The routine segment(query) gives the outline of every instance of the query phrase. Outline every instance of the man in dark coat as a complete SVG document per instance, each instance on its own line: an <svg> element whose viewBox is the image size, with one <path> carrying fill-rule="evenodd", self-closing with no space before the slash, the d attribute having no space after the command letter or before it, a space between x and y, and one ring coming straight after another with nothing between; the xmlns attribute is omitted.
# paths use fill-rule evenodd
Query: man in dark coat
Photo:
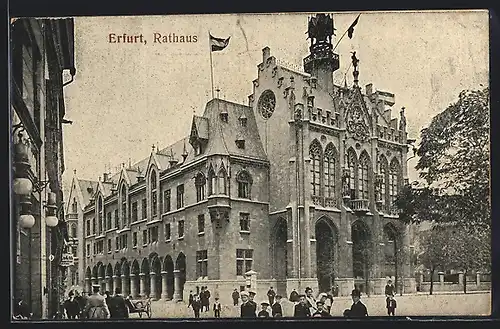
<svg viewBox="0 0 500 329"><path fill-rule="evenodd" d="M241 311L240 316L243 318L255 318L256 316L256 305L254 302L250 302L248 292L244 291L240 293L242 303L240 307Z"/></svg>
<svg viewBox="0 0 500 329"><path fill-rule="evenodd" d="M280 303L282 297L280 296L282 295L276 295L274 304L271 306L272 312L272 316L275 317L281 317L283 316L283 312L282 307Z"/></svg>
<svg viewBox="0 0 500 329"><path fill-rule="evenodd" d="M392 280L389 279L385 287L386 303L386 307L390 306L389 305L389 302L390 296L394 296L395 290L395 288L393 284L392 285Z"/></svg>
<svg viewBox="0 0 500 329"><path fill-rule="evenodd" d="M76 301L74 292L71 290L68 295L68 299L64 302L64 310L68 319L74 319L79 315L80 311L78 302Z"/></svg>
<svg viewBox="0 0 500 329"><path fill-rule="evenodd" d="M273 305L274 303L274 299L276 295L276 293L273 289L273 287L270 287L270 288L267 293L268 298L269 302L269 305Z"/></svg>
<svg viewBox="0 0 500 329"><path fill-rule="evenodd" d="M295 290L297 289L293 289L293 290L290 295L289 300L291 302L298 302L299 300L299 295L297 291Z"/></svg>
<svg viewBox="0 0 500 329"><path fill-rule="evenodd" d="M238 305L238 303L240 295L237 290L238 289L234 289L233 294L232 292L233 305L236 306Z"/></svg>
<svg viewBox="0 0 500 329"><path fill-rule="evenodd" d="M267 318L270 317L269 312L267 310L268 306L269 308L269 303L265 302L262 302L261 305L261 312L260 310L257 316L260 318L261 317Z"/></svg>
<svg viewBox="0 0 500 329"><path fill-rule="evenodd" d="M303 318L304 317L311 317L310 309L307 304L306 297L304 294L300 294L302 295L299 295L299 303L296 304L294 308L294 317L299 317Z"/></svg>
<svg viewBox="0 0 500 329"><path fill-rule="evenodd" d="M318 301L316 305L316 312L311 316L314 317L331 317L330 313L324 308L324 302L322 301Z"/></svg>
<svg viewBox="0 0 500 329"><path fill-rule="evenodd" d="M108 305L110 312L110 316L111 318L122 319L129 318L129 309L126 302L124 297L121 293L121 287L116 287L115 290L115 295L109 298Z"/></svg>
<svg viewBox="0 0 500 329"><path fill-rule="evenodd" d="M248 293L249 299L248 303L249 303L254 306L255 310L257 309L257 304L254 300L255 296L256 296L256 292L252 290L249 290Z"/></svg>
<svg viewBox="0 0 500 329"><path fill-rule="evenodd" d="M194 295L193 298L192 307L194 314L195 318L199 318L200 316L201 302L199 295Z"/></svg>
<svg viewBox="0 0 500 329"><path fill-rule="evenodd" d="M368 314L366 306L362 303L360 299L361 295L360 291L358 289L354 289L351 294L353 302L353 303L350 310L345 310L344 312L344 316L353 318L358 317L363 317L368 316Z"/></svg>
<svg viewBox="0 0 500 329"><path fill-rule="evenodd" d="M208 312L210 309L210 300L211 294L209 290L208 291L208 287L205 286L205 301L206 311Z"/></svg>
<svg viewBox="0 0 500 329"><path fill-rule="evenodd" d="M191 290L189 293L188 305L187 307L189 308L191 306L194 299L194 296Z"/></svg>

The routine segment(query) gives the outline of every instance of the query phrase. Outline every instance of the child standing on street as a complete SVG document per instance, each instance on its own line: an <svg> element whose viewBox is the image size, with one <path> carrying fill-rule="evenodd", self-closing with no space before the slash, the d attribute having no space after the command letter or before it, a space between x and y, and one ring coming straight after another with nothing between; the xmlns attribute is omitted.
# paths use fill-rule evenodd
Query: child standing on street
<svg viewBox="0 0 500 329"><path fill-rule="evenodd" d="M393 295L389 295L387 303L388 316L392 316L390 315L395 316L395 310L397 306L396 300L394 299Z"/></svg>
<svg viewBox="0 0 500 329"><path fill-rule="evenodd" d="M218 297L215 297L215 300L213 308L214 313L214 317L216 318L220 318L221 309L221 305Z"/></svg>
<svg viewBox="0 0 500 329"><path fill-rule="evenodd" d="M193 301L191 305L194 312L194 314L195 318L199 318L200 316L201 302L199 296L200 295L194 295L194 297Z"/></svg>

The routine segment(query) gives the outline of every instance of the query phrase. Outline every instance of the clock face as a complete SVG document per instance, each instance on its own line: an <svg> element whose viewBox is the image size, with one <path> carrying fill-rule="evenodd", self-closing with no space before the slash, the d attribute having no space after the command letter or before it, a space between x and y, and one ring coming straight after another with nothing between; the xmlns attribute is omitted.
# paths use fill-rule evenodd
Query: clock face
<svg viewBox="0 0 500 329"><path fill-rule="evenodd" d="M269 119L272 115L275 109L275 107L276 99L274 94L271 90L267 90L262 93L262 94L259 99L257 106L260 113L265 120Z"/></svg>

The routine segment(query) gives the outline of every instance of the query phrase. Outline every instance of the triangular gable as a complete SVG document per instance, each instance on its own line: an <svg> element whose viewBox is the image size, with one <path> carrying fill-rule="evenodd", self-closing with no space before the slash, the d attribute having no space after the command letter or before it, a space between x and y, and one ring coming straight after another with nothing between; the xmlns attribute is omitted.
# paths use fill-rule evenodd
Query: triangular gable
<svg viewBox="0 0 500 329"><path fill-rule="evenodd" d="M348 99L346 103L345 119L347 131L354 139L361 140L366 140L372 133L372 119L365 102L362 94L359 88L354 88L351 92Z"/></svg>
<svg viewBox="0 0 500 329"><path fill-rule="evenodd" d="M189 140L189 143L192 144L198 140L198 132L195 121L195 117L193 116L192 124L191 129Z"/></svg>
<svg viewBox="0 0 500 329"><path fill-rule="evenodd" d="M120 186L122 180L124 180L126 182L127 186L131 186L131 182L129 176L125 167L122 167L120 171L120 175L118 179L118 184L116 185Z"/></svg>
<svg viewBox="0 0 500 329"><path fill-rule="evenodd" d="M146 168L145 176L148 174L151 169L151 165L152 167L154 165L158 170L162 170L160 163L157 158L155 152L152 152L150 155Z"/></svg>

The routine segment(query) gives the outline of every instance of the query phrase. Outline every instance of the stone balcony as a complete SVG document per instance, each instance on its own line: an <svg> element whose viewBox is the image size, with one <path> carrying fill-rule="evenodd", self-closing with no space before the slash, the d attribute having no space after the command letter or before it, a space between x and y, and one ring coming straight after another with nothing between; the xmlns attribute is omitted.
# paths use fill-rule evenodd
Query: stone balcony
<svg viewBox="0 0 500 329"><path fill-rule="evenodd" d="M76 213L67 213L66 215L66 219L71 220L78 219L78 214Z"/></svg>
<svg viewBox="0 0 500 329"><path fill-rule="evenodd" d="M369 212L369 201L365 199L355 199L350 201L350 208L355 212L361 213L365 213Z"/></svg>
<svg viewBox="0 0 500 329"><path fill-rule="evenodd" d="M338 208L337 201L337 199L333 197L313 196L311 196L312 202L315 206L318 206L326 208Z"/></svg>
<svg viewBox="0 0 500 329"><path fill-rule="evenodd" d="M217 195L212 195L208 196L208 203L207 205L208 209L221 209L225 208L229 209L231 208L231 204L230 199L228 195L216 194Z"/></svg>

